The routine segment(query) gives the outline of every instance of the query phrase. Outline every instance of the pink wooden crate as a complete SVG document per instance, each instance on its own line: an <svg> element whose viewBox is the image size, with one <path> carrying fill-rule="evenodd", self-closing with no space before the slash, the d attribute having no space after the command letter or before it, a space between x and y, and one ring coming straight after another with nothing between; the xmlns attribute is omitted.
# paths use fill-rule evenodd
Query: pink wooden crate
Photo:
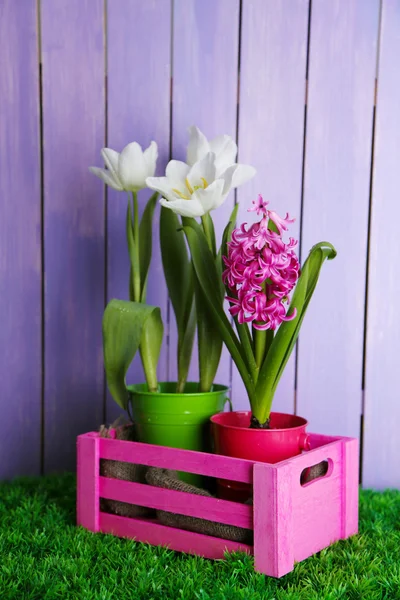
<svg viewBox="0 0 400 600"><path fill-rule="evenodd" d="M344 539L358 532L358 439L311 434L311 450L293 458L273 465L211 454L99 437L96 432L79 435L77 442L78 453L77 523L94 532L104 532L213 559L222 559L226 551L244 551L254 555L256 570L270 576L280 577L291 571L295 563L303 560L340 539ZM100 476L100 459L109 459L187 472L253 484L253 506L154 487ZM120 517L100 511L100 497L211 520L254 530L254 545L248 545L162 525L153 519ZM328 472L323 476L301 486L300 479L303 470L322 461L328 461Z"/></svg>

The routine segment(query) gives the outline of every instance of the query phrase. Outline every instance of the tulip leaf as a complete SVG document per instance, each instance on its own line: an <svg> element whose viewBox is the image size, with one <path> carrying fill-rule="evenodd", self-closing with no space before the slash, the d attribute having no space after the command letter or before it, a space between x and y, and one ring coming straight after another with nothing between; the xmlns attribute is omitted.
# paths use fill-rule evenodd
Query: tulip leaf
<svg viewBox="0 0 400 600"><path fill-rule="evenodd" d="M169 209L162 206L160 218L160 240L163 268L168 290L176 320L178 332L178 387L184 387L191 359L196 321L194 310L193 268L189 257L181 222L175 213Z"/></svg>
<svg viewBox="0 0 400 600"><path fill-rule="evenodd" d="M246 362L246 356L242 347L224 311L221 301L219 278L214 258L211 251L208 246L207 241L201 228L190 224L184 224L184 228L191 254L193 264L199 284L200 284L204 299L214 319L214 323L227 347L240 373L248 393L250 401L254 402L255 389L253 380L248 370Z"/></svg>
<svg viewBox="0 0 400 600"><path fill-rule="evenodd" d="M223 342L219 330L215 326L214 319L208 307L202 291L196 276L195 285L195 298L197 317L198 351L200 392L206 392L210 391L217 371L221 356Z"/></svg>
<svg viewBox="0 0 400 600"><path fill-rule="evenodd" d="M140 303L118 300L109 301L104 313L102 326L103 332L103 349L106 377L108 388L116 403L123 409L127 408L129 398L125 380L128 369L139 347L143 337L143 333L148 321L161 323L162 328L160 309ZM161 346L160 326L159 324L153 347L153 360L157 356L158 361L159 350L157 346Z"/></svg>
<svg viewBox="0 0 400 600"><path fill-rule="evenodd" d="M178 349L177 353L178 363L178 378L177 393L183 393L184 391L190 365L196 327L196 315L195 304L192 297L189 316L186 321L186 326L178 337Z"/></svg>
<svg viewBox="0 0 400 600"><path fill-rule="evenodd" d="M321 242L312 248L309 255L304 264L291 301L288 314L292 313L295 308L297 312L295 319L283 322L274 337L261 369L257 384L257 395L258 401L255 415L262 423L268 418L274 394L285 367L296 343L305 314L317 284L320 272L325 259L332 260L336 255L336 251L332 245L327 242Z"/></svg>
<svg viewBox="0 0 400 600"><path fill-rule="evenodd" d="M152 225L154 212L157 200L158 193L156 191L148 201L142 215L139 231L139 248L140 270L141 294L141 301L145 302L146 298L147 282L152 252Z"/></svg>
<svg viewBox="0 0 400 600"><path fill-rule="evenodd" d="M236 226L237 212L238 214L239 204L236 204L233 209L229 219L229 221L224 230L222 238L222 242L217 256L217 262L218 270L221 276L222 281L222 272L226 269L223 260L223 256L227 256L228 253L227 244L231 241L232 233Z"/></svg>

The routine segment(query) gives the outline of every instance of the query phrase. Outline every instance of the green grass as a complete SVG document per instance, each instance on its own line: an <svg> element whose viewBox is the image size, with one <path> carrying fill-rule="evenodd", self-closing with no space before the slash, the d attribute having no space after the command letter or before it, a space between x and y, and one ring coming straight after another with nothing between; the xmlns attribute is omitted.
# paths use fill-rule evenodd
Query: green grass
<svg viewBox="0 0 400 600"><path fill-rule="evenodd" d="M369 491L361 492L360 519L361 535L339 543L296 566L294 571L280 580L271 579L254 572L252 559L244 554L229 555L225 561L210 561L101 534L95 535L75 526L75 479L71 474L37 479L22 479L0 485L0 600L55 600L59 598L78 600L128 600L155 599L220 600L224 599L267 600L400 599L400 491L388 491L381 494Z"/></svg>

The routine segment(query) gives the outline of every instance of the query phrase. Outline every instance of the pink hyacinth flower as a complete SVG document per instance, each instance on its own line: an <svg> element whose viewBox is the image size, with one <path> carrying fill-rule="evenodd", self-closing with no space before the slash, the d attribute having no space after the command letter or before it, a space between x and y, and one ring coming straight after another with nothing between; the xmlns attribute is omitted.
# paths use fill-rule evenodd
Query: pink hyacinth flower
<svg viewBox="0 0 400 600"><path fill-rule="evenodd" d="M261 220L249 227L244 223L232 233L232 239L228 246L228 256L224 257L225 268L222 279L231 292L227 298L230 303L230 313L238 318L239 323L252 323L255 328L261 330L270 329L274 330L283 322L295 318L296 310L287 315L287 304L289 295L295 286L300 274L299 260L293 250L297 243L292 237L287 244L282 238L283 233L293 221L287 213L284 219L275 212L267 209L268 204L260 194L250 210L262 216ZM268 226L271 219L279 232L272 231Z"/></svg>

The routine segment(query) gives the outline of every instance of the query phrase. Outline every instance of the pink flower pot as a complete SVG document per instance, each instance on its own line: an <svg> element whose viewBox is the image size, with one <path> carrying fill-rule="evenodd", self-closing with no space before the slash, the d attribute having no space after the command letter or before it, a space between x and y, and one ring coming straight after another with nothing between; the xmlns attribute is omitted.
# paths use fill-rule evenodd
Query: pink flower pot
<svg viewBox="0 0 400 600"><path fill-rule="evenodd" d="M306 432L307 422L304 418L294 415L282 413L271 413L270 422L271 429L249 429L251 415L251 411L235 411L231 412L220 413L211 417L216 454L274 464L300 454L304 450L309 450L309 437ZM219 480L219 496L225 499L241 501L245 501L249 498L251 491L248 485L224 480Z"/></svg>

